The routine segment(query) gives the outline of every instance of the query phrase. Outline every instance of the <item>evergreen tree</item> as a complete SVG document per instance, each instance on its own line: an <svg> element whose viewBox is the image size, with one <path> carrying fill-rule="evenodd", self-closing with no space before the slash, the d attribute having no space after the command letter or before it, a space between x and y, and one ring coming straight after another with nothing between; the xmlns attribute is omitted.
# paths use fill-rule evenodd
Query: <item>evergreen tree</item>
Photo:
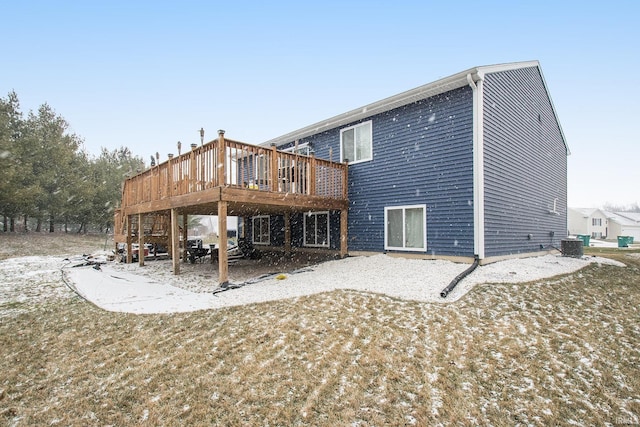
<svg viewBox="0 0 640 427"><path fill-rule="evenodd" d="M30 173L30 164L23 157L21 149L25 126L20 109L19 101L16 93L12 91L8 95L6 99L0 97L0 211L3 216L3 231L14 231L15 218L23 211L27 203L22 199L24 175ZM25 189L25 193L29 193L29 189ZM24 195L28 198L29 194Z"/></svg>
<svg viewBox="0 0 640 427"><path fill-rule="evenodd" d="M49 224L49 231L53 232L56 219L65 215L65 208L76 188L77 170L73 168L82 141L75 135L67 133L68 124L62 117L57 115L50 106L45 103L38 110L37 114L30 112L27 122L26 155L30 156L33 170L32 175L24 185L35 185L37 189L33 203L30 207L25 207L25 214L37 215L38 223L46 218ZM34 207L36 211L28 211Z"/></svg>

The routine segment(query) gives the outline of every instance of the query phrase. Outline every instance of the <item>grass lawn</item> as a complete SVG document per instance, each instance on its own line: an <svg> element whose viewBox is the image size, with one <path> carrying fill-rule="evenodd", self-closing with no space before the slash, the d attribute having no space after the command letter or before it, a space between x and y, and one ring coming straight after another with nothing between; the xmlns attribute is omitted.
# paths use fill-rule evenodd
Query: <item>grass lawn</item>
<svg viewBox="0 0 640 427"><path fill-rule="evenodd" d="M51 298L15 315L0 316L0 425L284 425L370 426L395 425L595 425L640 423L640 259L638 251L598 250L598 256L609 256L625 263L627 268L595 264L569 275L517 285L481 284L458 302L444 305L413 302L353 291L339 291L294 299L218 310L166 315L137 315L106 312L78 298ZM2 247L29 243L0 235ZM104 237L95 237L93 242L76 243L103 249ZM9 252L18 255L36 255L25 248Z"/></svg>

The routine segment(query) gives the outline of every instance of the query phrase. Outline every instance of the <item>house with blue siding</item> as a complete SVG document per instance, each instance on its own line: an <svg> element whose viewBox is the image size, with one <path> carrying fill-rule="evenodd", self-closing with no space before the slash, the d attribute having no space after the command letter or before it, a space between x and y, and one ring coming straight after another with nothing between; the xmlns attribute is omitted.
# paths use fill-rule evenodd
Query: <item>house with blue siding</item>
<svg viewBox="0 0 640 427"><path fill-rule="evenodd" d="M265 142L262 146L348 163L348 250L350 254L381 252L460 260L478 258L484 262L510 257L541 253L559 246L567 231L567 158L569 151L539 63L531 61L476 67L319 122ZM255 245L335 250L340 247L340 211L294 212L286 220L278 213L246 217L243 226Z"/></svg>

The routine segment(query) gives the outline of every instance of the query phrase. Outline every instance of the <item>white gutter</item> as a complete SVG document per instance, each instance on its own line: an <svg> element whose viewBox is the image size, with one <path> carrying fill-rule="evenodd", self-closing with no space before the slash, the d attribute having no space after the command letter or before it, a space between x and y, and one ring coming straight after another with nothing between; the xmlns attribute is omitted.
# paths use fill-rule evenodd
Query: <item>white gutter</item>
<svg viewBox="0 0 640 427"><path fill-rule="evenodd" d="M483 81L484 73L478 71L475 82L471 73L467 74L467 81L473 92L473 177L474 217L474 253L480 259L485 259L484 198L484 158L483 154L484 150L483 137Z"/></svg>

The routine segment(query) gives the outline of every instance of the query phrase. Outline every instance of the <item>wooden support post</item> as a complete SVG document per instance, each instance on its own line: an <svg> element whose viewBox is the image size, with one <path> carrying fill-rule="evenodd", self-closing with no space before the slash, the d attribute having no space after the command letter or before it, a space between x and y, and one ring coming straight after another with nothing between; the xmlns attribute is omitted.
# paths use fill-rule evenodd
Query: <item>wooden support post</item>
<svg viewBox="0 0 640 427"><path fill-rule="evenodd" d="M160 176L160 172L159 159L156 161L158 162L156 167L154 171L154 179L155 185L154 200L159 200L161 197L161 189Z"/></svg>
<svg viewBox="0 0 640 427"><path fill-rule="evenodd" d="M226 161L225 157L226 149L224 136L225 130L219 130L218 133L217 159L216 170L217 182L216 186L225 186L226 182L225 175L225 171L226 167L225 162Z"/></svg>
<svg viewBox="0 0 640 427"><path fill-rule="evenodd" d="M345 166L343 169L343 173L342 186L343 184L342 193L342 197L346 199L348 198L348 171L349 163L348 165L348 160L349 159L345 160Z"/></svg>
<svg viewBox="0 0 640 427"><path fill-rule="evenodd" d="M126 248L127 254L126 259L126 263L132 263L132 220L131 222L132 217L131 215L127 215L126 224L126 231L127 235Z"/></svg>
<svg viewBox="0 0 640 427"><path fill-rule="evenodd" d="M309 165L310 163L310 168L308 188L308 193L306 194L312 195L316 195L316 172L317 164L316 159L314 154L312 154L310 160Z"/></svg>
<svg viewBox="0 0 640 427"><path fill-rule="evenodd" d="M201 149L200 159L200 170L198 178L200 187L199 186L199 190L203 190L211 187L211 181L213 181L213 177L210 176L210 163L208 160L210 155L209 153L213 150L213 146L210 146L205 149ZM209 165L209 167L206 166Z"/></svg>
<svg viewBox="0 0 640 427"><path fill-rule="evenodd" d="M340 257L345 258L348 254L348 209L342 209L340 212Z"/></svg>
<svg viewBox="0 0 640 427"><path fill-rule="evenodd" d="M182 256L183 262L187 263L188 259L187 243L188 237L188 215L185 213L183 213L182 218L182 239L183 245Z"/></svg>
<svg viewBox="0 0 640 427"><path fill-rule="evenodd" d="M178 275L180 271L179 236L178 210L174 208L171 211L171 251L173 271L174 275Z"/></svg>
<svg viewBox="0 0 640 427"><path fill-rule="evenodd" d="M173 194L174 179L173 176L173 166L172 161L173 155L169 155L169 157L167 163L167 171L168 183L167 194L170 198Z"/></svg>
<svg viewBox="0 0 640 427"><path fill-rule="evenodd" d="M219 276L218 281L220 285L228 283L228 266L227 243L227 201L220 201L218 204L218 238L219 242L218 247Z"/></svg>
<svg viewBox="0 0 640 427"><path fill-rule="evenodd" d="M247 227L249 223L250 218L246 216L245 216L243 217L242 218L242 231L240 236L238 237L246 238L244 239L248 238L247 233Z"/></svg>
<svg viewBox="0 0 640 427"><path fill-rule="evenodd" d="M285 255L290 255L291 253L291 233L290 216L290 212L285 212L284 217L284 247Z"/></svg>
<svg viewBox="0 0 640 427"><path fill-rule="evenodd" d="M184 178L183 164L183 160L184 158L180 153L180 145L179 143L178 152L178 158L177 156L178 164L178 194L184 194L186 193L184 189L186 184L187 184Z"/></svg>
<svg viewBox="0 0 640 427"><path fill-rule="evenodd" d="M138 256L139 266L144 266L144 225L143 221L144 219L143 214L138 214Z"/></svg>
<svg viewBox="0 0 640 427"><path fill-rule="evenodd" d="M189 175L190 181L190 192L194 192L199 191L197 184L197 158L195 152L195 144L191 144L192 149L190 153L190 171Z"/></svg>
<svg viewBox="0 0 640 427"><path fill-rule="evenodd" d="M271 182L270 189L271 191L276 192L280 191L279 187L278 178L278 155L276 145L272 143L271 148L271 161L270 165L271 173L269 178ZM293 180L293 177L289 178Z"/></svg>

